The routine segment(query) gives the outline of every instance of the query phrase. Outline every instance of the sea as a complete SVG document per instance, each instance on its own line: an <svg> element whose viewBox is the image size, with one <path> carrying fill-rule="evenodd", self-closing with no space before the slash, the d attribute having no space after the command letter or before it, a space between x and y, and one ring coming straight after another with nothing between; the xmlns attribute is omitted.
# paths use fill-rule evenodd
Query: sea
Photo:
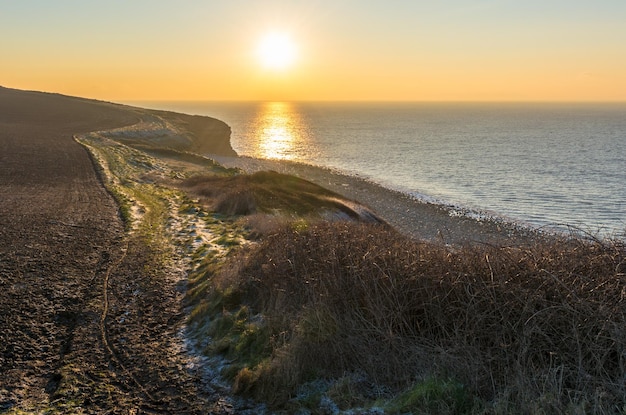
<svg viewBox="0 0 626 415"><path fill-rule="evenodd" d="M366 179L425 201L447 205L464 214L480 217L494 217L526 226L555 229L574 229L595 236L623 239L626 232L626 103L418 103L342 102L161 102L131 103L139 106L215 117L229 124L232 130L231 145L239 155L260 158L287 160L325 167Z"/></svg>

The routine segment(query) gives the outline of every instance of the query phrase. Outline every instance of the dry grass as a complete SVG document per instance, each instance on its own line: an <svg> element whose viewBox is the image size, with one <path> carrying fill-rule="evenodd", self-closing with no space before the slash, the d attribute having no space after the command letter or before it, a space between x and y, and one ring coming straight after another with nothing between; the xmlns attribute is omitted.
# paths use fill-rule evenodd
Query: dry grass
<svg viewBox="0 0 626 415"><path fill-rule="evenodd" d="M228 215L247 215L257 213L278 213L289 216L323 215L328 214L358 220L382 222L373 212L355 202L346 200L341 196L311 182L290 175L286 175L271 171L264 171L249 175L245 174L233 175L227 177L215 176L197 176L186 180L181 184L182 188L192 194L203 198L211 207L216 212Z"/></svg>
<svg viewBox="0 0 626 415"><path fill-rule="evenodd" d="M315 377L339 378L348 373L365 373L370 381L396 392L422 380L437 377L456 380L482 401L484 412L553 412L620 413L626 404L626 259L624 243L560 239L541 240L529 247L467 246L453 249L435 244L414 242L385 227L347 222L337 222L303 226L287 226L263 239L258 247L238 256L211 278L214 292L237 292L241 302L250 308L252 315L261 316L269 329L271 353L261 364L244 369L236 379L237 390L280 404L293 395L296 386Z"/></svg>

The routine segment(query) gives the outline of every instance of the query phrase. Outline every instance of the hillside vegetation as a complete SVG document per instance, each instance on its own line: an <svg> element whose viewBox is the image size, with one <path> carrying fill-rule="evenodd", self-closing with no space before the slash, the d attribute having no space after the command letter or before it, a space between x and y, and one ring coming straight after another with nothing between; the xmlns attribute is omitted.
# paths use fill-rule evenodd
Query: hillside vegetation
<svg viewBox="0 0 626 415"><path fill-rule="evenodd" d="M236 392L269 402L278 407L319 406L328 399L339 409L380 407L388 413L621 413L625 410L626 324L626 257L623 243L552 237L524 247L469 246L451 247L409 240L385 226L349 222L295 223L266 234L260 244L240 252L219 266L200 267L189 295L198 312L193 318L211 321L200 326L214 339L206 351L224 354L233 363L228 370ZM320 379L325 381L302 399L303 390Z"/></svg>

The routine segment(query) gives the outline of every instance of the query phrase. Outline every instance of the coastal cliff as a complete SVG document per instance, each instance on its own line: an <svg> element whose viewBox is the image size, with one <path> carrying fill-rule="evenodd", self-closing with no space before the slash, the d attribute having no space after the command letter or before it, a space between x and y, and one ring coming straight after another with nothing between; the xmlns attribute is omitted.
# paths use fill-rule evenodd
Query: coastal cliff
<svg viewBox="0 0 626 415"><path fill-rule="evenodd" d="M185 134L189 139L185 145L181 145L175 149L189 151L200 154L213 154L225 156L237 156L230 143L231 128L223 121L210 117L195 115L190 115L166 111L151 110L150 114L155 115L173 124L178 129L183 130L188 134Z"/></svg>

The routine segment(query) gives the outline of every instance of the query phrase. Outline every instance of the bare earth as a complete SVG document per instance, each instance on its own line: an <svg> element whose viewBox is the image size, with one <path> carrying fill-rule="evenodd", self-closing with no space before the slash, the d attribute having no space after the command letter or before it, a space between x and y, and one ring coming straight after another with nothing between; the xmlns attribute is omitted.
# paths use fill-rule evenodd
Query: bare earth
<svg viewBox="0 0 626 415"><path fill-rule="evenodd" d="M0 412L22 410L39 413L51 408L67 413L206 413L215 408L220 395L199 392L199 381L189 369L177 335L183 320L181 305L182 290L161 277L144 271L152 255L139 242L125 237L117 206L100 182L87 151L72 138L75 134L130 125L139 121L139 113L125 107L55 95L0 88Z"/></svg>
<svg viewBox="0 0 626 415"><path fill-rule="evenodd" d="M221 392L207 388L192 367L178 335L185 319L181 304L184 289L158 273L148 272L156 254L125 234L115 202L103 187L87 151L72 138L76 134L121 127L149 121L151 112L105 103L49 94L19 91L0 87L0 412L24 411L39 413L51 408L68 413L228 413L232 411ZM250 171L270 169L303 177L368 205L392 225L411 236L451 243L474 241L510 244L512 229L500 224L450 216L448 211L437 206L425 204L359 179L308 166L235 157L228 143L229 129L225 124L209 118L159 112L182 136L164 136L162 144L204 153L217 153L214 157L223 164ZM206 138L219 138L213 145Z"/></svg>

